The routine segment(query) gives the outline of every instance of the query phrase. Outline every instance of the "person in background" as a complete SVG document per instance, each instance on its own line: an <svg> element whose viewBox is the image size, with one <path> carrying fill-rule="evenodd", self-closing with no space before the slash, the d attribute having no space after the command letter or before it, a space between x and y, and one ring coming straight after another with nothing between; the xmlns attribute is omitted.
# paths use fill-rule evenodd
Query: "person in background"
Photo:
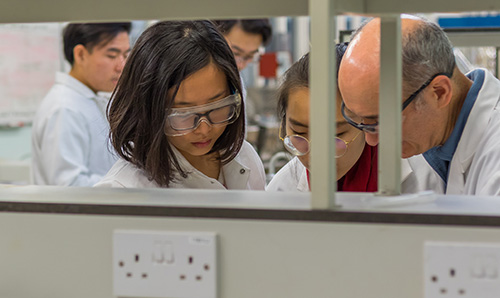
<svg viewBox="0 0 500 298"><path fill-rule="evenodd" d="M108 137L109 127L105 117L105 100L97 95L98 92L111 92L117 84L130 49L129 36L131 22L123 23L73 23L66 26L63 32L64 56L71 66L70 73L56 72L55 83L41 103L34 118L32 133L32 167L33 183L41 185L80 186L91 186L100 180L116 161L116 157L110 150Z"/></svg>
<svg viewBox="0 0 500 298"><path fill-rule="evenodd" d="M272 36L272 27L269 19L231 19L229 20L214 20L214 22L222 33L229 45L234 55L240 74L242 86L243 98L247 107L246 112L249 112L245 116L246 121L250 120L254 120L255 104L247 94L246 85L241 72L251 63L259 62L261 56L264 51L264 46L268 44ZM254 144L260 153L262 145L259 139L265 137L265 128L261 127L259 136L256 144ZM246 127L248 122L245 122ZM247 137L245 132L245 138Z"/></svg>
<svg viewBox="0 0 500 298"><path fill-rule="evenodd" d="M278 94L278 117L281 121L280 137L283 141L286 149L295 157L279 170L267 186L266 191L310 191L311 170L309 160L310 145L309 136L310 95L309 84L309 54L307 54L291 66L286 72ZM361 131L351 126L344 118L341 112L342 98L337 88L336 101L337 105L336 126L336 166L337 174L336 178L338 191L364 192L376 192L378 188L378 146L371 146L365 142ZM424 190L422 185L406 160L402 160L402 189L404 193L411 193ZM336 44L337 70L347 47L347 43Z"/></svg>
<svg viewBox="0 0 500 298"><path fill-rule="evenodd" d="M239 71L245 69L250 62L254 62L258 60L262 52L261 48L269 43L272 33L272 28L268 19L243 19L241 20L216 20L214 21L232 49Z"/></svg>
<svg viewBox="0 0 500 298"><path fill-rule="evenodd" d="M310 98L309 91L309 68L310 60L308 53L291 66L286 72L278 93L278 117L281 121L280 132L280 137L284 142L285 148L296 157L279 170L270 182L266 189L270 191L310 191L310 173L309 154L310 150L309 129ZM377 147L366 145L359 131L348 124L341 115L339 107L342 100L337 92L337 133L336 137L337 187L338 191L377 191ZM336 45L337 59L339 63L347 46L346 42Z"/></svg>
<svg viewBox="0 0 500 298"><path fill-rule="evenodd" d="M96 187L107 187L145 188L149 187L231 189L250 189L263 190L265 186L265 175L262 162L252 146L244 140L245 126L244 108L240 78L230 47L212 22L208 21L163 21L155 24L144 31L133 48L108 108L108 117L111 129L111 143L121 157Z"/></svg>
<svg viewBox="0 0 500 298"><path fill-rule="evenodd" d="M443 30L436 24L415 16L406 16L401 19L403 70L402 122L402 157L423 156L418 164L427 163L432 167L437 186L430 188L439 193L452 194L485 195L500 195L500 124L500 81L486 69L477 69L465 75L457 68L452 46ZM340 67L339 74L339 87L345 102L345 114L350 123L364 133L367 144L374 145L378 143L378 106L380 59L380 19L376 18L371 20L356 31Z"/></svg>

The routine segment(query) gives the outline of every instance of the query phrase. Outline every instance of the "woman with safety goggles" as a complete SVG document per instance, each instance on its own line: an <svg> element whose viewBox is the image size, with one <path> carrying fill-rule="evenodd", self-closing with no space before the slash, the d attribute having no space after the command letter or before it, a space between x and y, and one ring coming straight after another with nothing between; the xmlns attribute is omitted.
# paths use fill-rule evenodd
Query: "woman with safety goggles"
<svg viewBox="0 0 500 298"><path fill-rule="evenodd" d="M281 120L280 137L283 141L286 149L295 157L289 162L273 177L266 190L294 191L310 191L309 155L311 144L309 137L309 113L310 109L309 82L309 54L307 54L289 68L284 75L284 79L280 87L278 98L278 115ZM336 149L337 191L355 191L372 192L377 190L377 148L367 145L361 132L347 123L340 111L342 99L340 94L337 90L337 114L336 119L337 133L335 137ZM337 66L338 66L348 44L344 43L336 46L337 54Z"/></svg>
<svg viewBox="0 0 500 298"><path fill-rule="evenodd" d="M127 61L108 108L111 143L121 158L96 186L119 187L155 187L233 189L265 189L265 174L261 160L251 145L244 140L245 130L244 107L240 79L234 57L224 38L210 21L163 21L150 26L138 39Z"/></svg>

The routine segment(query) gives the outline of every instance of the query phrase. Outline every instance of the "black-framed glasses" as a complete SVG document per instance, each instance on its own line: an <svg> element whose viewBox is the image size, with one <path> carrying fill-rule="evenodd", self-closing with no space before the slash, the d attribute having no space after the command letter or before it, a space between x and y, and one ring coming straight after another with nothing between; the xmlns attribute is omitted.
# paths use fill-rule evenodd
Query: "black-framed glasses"
<svg viewBox="0 0 500 298"><path fill-rule="evenodd" d="M373 134L378 133L378 128L379 124L378 122L370 124L358 123L348 116L345 111L345 105L343 101L341 107L341 112L346 121L351 125L360 130L369 133ZM424 90L437 76L444 75L451 78L451 75L447 73L438 73L433 76L428 80L405 100L402 105L402 111L404 111L407 106L413 102L420 92Z"/></svg>
<svg viewBox="0 0 500 298"><path fill-rule="evenodd" d="M448 77L452 77L449 74L445 73L438 73L433 76L428 80L418 89L405 100L402 105L402 111L404 111L407 106L416 98L418 94L428 86L437 76L444 75Z"/></svg>

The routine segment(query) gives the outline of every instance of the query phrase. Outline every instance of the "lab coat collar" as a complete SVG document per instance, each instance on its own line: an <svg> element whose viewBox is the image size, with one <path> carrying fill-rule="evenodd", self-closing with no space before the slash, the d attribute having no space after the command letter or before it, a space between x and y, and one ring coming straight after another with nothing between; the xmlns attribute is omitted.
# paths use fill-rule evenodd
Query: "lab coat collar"
<svg viewBox="0 0 500 298"><path fill-rule="evenodd" d="M303 167L302 175L301 173L297 186L297 190L303 192L311 191L310 190L309 183L307 177L307 170L297 158L298 163Z"/></svg>
<svg viewBox="0 0 500 298"><path fill-rule="evenodd" d="M74 90L83 96L90 99L95 99L96 95L91 89L77 79L66 73L60 72L56 72L56 74L55 83L64 85Z"/></svg>
<svg viewBox="0 0 500 298"><path fill-rule="evenodd" d="M171 187L194 188L223 189L247 189L247 185L250 175L250 169L239 162L239 154L231 161L223 166L222 170L225 178L225 186L220 183L217 179L210 178L192 166L180 152L173 146L171 146L172 150L174 153L181 168L185 171L187 175L183 177L177 172L170 186Z"/></svg>
<svg viewBox="0 0 500 298"><path fill-rule="evenodd" d="M477 149L477 145L483 137L485 131L491 116L491 114L499 99L500 87L496 78L486 69L478 69L477 71L483 71L485 75L483 85L478 94L477 99L470 113L466 124L463 131L462 136L458 144L454 158L461 164L461 172L464 173L469 169L475 153ZM467 74L468 77L473 78L473 71Z"/></svg>
<svg viewBox="0 0 500 298"><path fill-rule="evenodd" d="M413 172L409 162L407 159L401 159L401 180L403 184Z"/></svg>

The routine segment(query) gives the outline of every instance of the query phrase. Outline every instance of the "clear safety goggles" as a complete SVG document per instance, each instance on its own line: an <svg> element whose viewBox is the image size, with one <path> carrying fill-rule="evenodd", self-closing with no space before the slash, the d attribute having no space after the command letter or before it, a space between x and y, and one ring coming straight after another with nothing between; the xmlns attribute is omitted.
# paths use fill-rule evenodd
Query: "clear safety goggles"
<svg viewBox="0 0 500 298"><path fill-rule="evenodd" d="M169 136L179 136L187 134L197 129L202 121L212 126L232 124L238 117L241 109L241 96L237 93L236 93L219 100L198 106L179 108L172 108L168 114L166 123L165 134Z"/></svg>

